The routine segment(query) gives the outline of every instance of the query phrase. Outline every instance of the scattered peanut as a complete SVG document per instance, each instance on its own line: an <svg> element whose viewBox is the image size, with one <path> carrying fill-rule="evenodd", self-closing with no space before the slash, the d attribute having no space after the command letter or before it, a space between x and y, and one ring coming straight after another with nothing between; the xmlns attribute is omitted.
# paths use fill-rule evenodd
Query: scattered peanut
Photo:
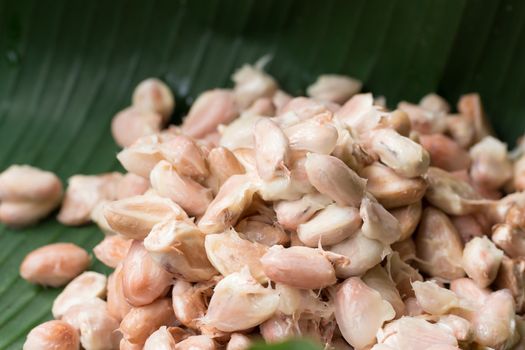
<svg viewBox="0 0 525 350"><path fill-rule="evenodd" d="M53 349L54 350L78 350L80 346L80 343L78 331L68 323L60 320L52 320L41 324L31 330L27 336L27 338L23 346L23 350Z"/></svg>

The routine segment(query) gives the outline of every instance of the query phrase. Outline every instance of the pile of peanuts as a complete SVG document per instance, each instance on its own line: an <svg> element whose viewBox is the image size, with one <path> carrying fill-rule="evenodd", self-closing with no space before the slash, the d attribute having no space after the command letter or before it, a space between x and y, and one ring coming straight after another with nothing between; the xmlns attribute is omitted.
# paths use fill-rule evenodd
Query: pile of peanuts
<svg viewBox="0 0 525 350"><path fill-rule="evenodd" d="M117 156L127 174L76 175L69 179L57 220L66 225L97 224L106 236L92 251L98 260L115 270L109 276L89 271L90 255L80 247L67 243L49 244L30 253L21 264L20 275L29 282L53 287L66 286L52 306L53 319L31 330L23 349L145 349L244 350L260 339L270 344L297 337L308 338L328 349L386 350L519 349L525 348L525 288L525 145L508 152L506 144L493 137L477 94L462 95L454 115L445 99L430 93L417 104L401 102L393 112L387 109L383 98L360 92L360 81L340 75L323 75L307 89L307 97L290 97L261 67L245 65L233 75L234 88L205 91L196 100L180 126L166 126L176 102L167 85L154 78L140 83L133 94L132 106L115 115L111 128L116 142L124 148ZM33 224L53 211L62 201L62 185L54 174L27 166L12 166L0 175L0 220L14 228Z"/></svg>

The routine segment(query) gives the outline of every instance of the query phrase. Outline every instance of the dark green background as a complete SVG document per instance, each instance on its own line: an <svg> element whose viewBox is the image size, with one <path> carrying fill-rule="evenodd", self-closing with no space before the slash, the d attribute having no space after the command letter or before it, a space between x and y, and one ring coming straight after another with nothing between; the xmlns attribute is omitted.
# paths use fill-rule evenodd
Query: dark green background
<svg viewBox="0 0 525 350"><path fill-rule="evenodd" d="M246 62L253 62L267 53L274 57L267 68L289 92L298 94L321 73L345 73L363 80L366 89L386 96L391 106L401 99L416 101L427 92L436 91L454 103L460 94L473 91L480 92L498 135L511 143L524 131L525 121L525 2L520 0L483 1L477 0L409 0L295 1L290 0L184 1L132 1L0 0L0 171L12 163L27 163L55 171L64 179L75 173L97 173L117 168L116 148L108 131L113 114L128 104L133 87L141 80L150 76L161 77L174 89L177 99L177 117L181 116L198 93L213 87L230 85L229 78L235 68ZM50 220L41 225L20 232L0 227L0 349L20 349L26 332L36 324L50 317L50 304L57 291L30 286L18 278L18 265L25 254L40 245L54 241L73 241L90 248L102 237L95 227L65 228ZM102 269L101 263L95 263L95 269Z"/></svg>

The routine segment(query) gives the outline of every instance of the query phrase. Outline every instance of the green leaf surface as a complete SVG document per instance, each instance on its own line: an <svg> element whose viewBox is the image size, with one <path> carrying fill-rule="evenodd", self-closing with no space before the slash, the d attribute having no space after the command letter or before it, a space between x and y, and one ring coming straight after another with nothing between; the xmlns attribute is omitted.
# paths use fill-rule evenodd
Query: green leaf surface
<svg viewBox="0 0 525 350"><path fill-rule="evenodd" d="M525 2L518 0L343 0L339 1L287 0L152 0L148 1L120 0L0 0L0 171L13 163L27 163L56 172L63 180L76 173L94 174L119 168L115 156L117 149L109 133L110 120L117 111L129 104L131 92L138 82L149 76L161 77L174 89L178 106L173 120L179 120L196 96L203 90L219 86L230 86L229 77L236 67L269 54L273 57L267 68L290 93L299 94L321 73L345 73L363 80L367 90L386 96L391 106L401 99L416 101L427 92L436 91L454 103L463 92L479 91L498 134L512 144L525 128ZM103 237L95 227L67 228L50 219L39 225L19 232L0 226L0 349L21 349L27 330L50 317L50 305L58 291L29 285L18 277L18 266L25 255L34 248L55 241L71 241L90 249ZM94 262L93 270L108 272L99 262Z"/></svg>

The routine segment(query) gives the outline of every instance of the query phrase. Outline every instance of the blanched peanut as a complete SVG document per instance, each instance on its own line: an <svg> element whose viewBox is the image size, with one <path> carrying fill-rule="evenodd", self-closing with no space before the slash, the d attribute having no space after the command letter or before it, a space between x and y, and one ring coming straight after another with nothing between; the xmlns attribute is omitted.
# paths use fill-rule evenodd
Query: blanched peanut
<svg viewBox="0 0 525 350"><path fill-rule="evenodd" d="M400 226L401 234L398 240L405 240L411 236L414 232L418 224L419 224L422 212L422 205L421 201L409 204L409 205L391 210L390 209L390 213L398 220Z"/></svg>
<svg viewBox="0 0 525 350"><path fill-rule="evenodd" d="M252 343L252 341L246 335L239 333L233 333L231 336L230 340L227 345L226 350L247 350L251 347Z"/></svg>
<svg viewBox="0 0 525 350"><path fill-rule="evenodd" d="M12 165L0 174L0 202L18 201L45 202L53 202L57 205L62 193L62 185L59 178L55 174L27 165Z"/></svg>
<svg viewBox="0 0 525 350"><path fill-rule="evenodd" d="M365 273L362 277L362 281L369 287L379 292L382 298L391 304L396 314L396 318L400 317L405 314L405 305L393 281L386 270L381 265L377 265Z"/></svg>
<svg viewBox="0 0 525 350"><path fill-rule="evenodd" d="M185 326L194 329L199 329L199 320L206 314L206 307L203 292L198 285L193 286L189 283L183 280L179 279L175 280L172 292L172 303L174 312L177 319L179 321Z"/></svg>
<svg viewBox="0 0 525 350"><path fill-rule="evenodd" d="M128 302L125 297L123 289L122 270L123 265L120 262L117 266L114 272L108 277L107 286L107 306L109 314L115 318L119 321L121 321L127 313L131 310L132 306Z"/></svg>
<svg viewBox="0 0 525 350"><path fill-rule="evenodd" d="M257 171L261 178L268 181L287 172L287 165L289 158L289 145L287 136L284 133L276 124L269 119L260 119L254 126L255 156Z"/></svg>
<svg viewBox="0 0 525 350"><path fill-rule="evenodd" d="M162 143L159 147L161 153L164 159L173 165L174 168L179 175L189 177L199 182L203 180L207 177L209 173L204 155L201 149L193 139L184 135L176 135Z"/></svg>
<svg viewBox="0 0 525 350"><path fill-rule="evenodd" d="M332 156L309 153L307 157L305 165L306 171L308 178L314 187L321 193L329 197L342 206L358 206L360 203L365 191L366 181L358 176L354 171L349 168L339 159Z"/></svg>
<svg viewBox="0 0 525 350"><path fill-rule="evenodd" d="M116 144L122 147L128 147L141 137L154 134L160 131L163 120L162 116L153 111L148 110L135 107L128 107L115 115L112 120L111 125L111 132Z"/></svg>
<svg viewBox="0 0 525 350"><path fill-rule="evenodd" d="M282 90L277 90L272 97L272 101L276 108L276 112L277 114L281 114L283 110L283 108L294 98L287 93Z"/></svg>
<svg viewBox="0 0 525 350"><path fill-rule="evenodd" d="M279 294L274 290L270 288L264 288L250 275L249 270L246 268L240 272L232 273L220 281L216 286L205 316L202 320L204 324L225 332L233 332L250 328L260 324L272 316L279 304ZM238 316L243 314L243 318Z"/></svg>
<svg viewBox="0 0 525 350"><path fill-rule="evenodd" d="M105 205L110 201L103 200L98 203L92 210L90 214L90 218L106 236L113 236L117 234L110 226L105 217L104 214Z"/></svg>
<svg viewBox="0 0 525 350"><path fill-rule="evenodd" d="M206 235L205 240L205 247L207 256L212 265L224 276L226 276L232 273L241 271L244 267L248 267L252 276L261 283L265 283L269 280L264 273L260 259L265 255L268 250L267 246L241 238L232 228L226 232L218 234L214 234Z"/></svg>
<svg viewBox="0 0 525 350"><path fill-rule="evenodd" d="M213 180L213 186L212 188L216 194L221 186L225 183L227 179L234 175L246 173L242 165L231 151L224 147L216 147L210 151L207 157L207 162L211 176L210 176Z"/></svg>
<svg viewBox="0 0 525 350"><path fill-rule="evenodd" d="M365 94L359 94L355 95L346 102L335 114L336 119L342 122L342 124L351 129L353 134L360 135L365 133L376 127L380 121L380 115L374 107L373 104L373 98L371 93L367 93Z"/></svg>
<svg viewBox="0 0 525 350"><path fill-rule="evenodd" d="M406 178L399 175L388 167L378 162L376 162L360 170L360 175L367 179L367 190L386 208L395 208L411 204L420 201L424 195L427 188L426 182L422 177L412 178Z"/></svg>
<svg viewBox="0 0 525 350"><path fill-rule="evenodd" d="M217 348L215 341L211 337L204 335L198 335L194 336L191 336L180 342L175 345L175 350L216 350Z"/></svg>
<svg viewBox="0 0 525 350"><path fill-rule="evenodd" d="M411 127L411 122L408 114L400 110L395 110L383 117L380 122L380 125L385 127L390 128L396 131L401 135L407 137L410 135Z"/></svg>
<svg viewBox="0 0 525 350"><path fill-rule="evenodd" d="M408 297L415 297L415 295L411 284L415 281L423 281L423 278L416 269L402 260L397 252L394 252L387 257L386 271L387 270L390 276L396 285L396 287L400 293L401 297L404 299ZM421 307L417 304L419 309Z"/></svg>
<svg viewBox="0 0 525 350"><path fill-rule="evenodd" d="M78 350L80 345L79 336L78 331L72 326L64 321L56 320L51 320L43 323L37 326L30 331L23 346L23 350L44 350L48 349L59 350Z"/></svg>
<svg viewBox="0 0 525 350"><path fill-rule="evenodd" d="M49 214L58 204L58 202L52 203L54 202L24 201L6 201L0 203L0 222L14 228L22 228L34 224Z"/></svg>
<svg viewBox="0 0 525 350"><path fill-rule="evenodd" d="M508 289L513 295L516 305L516 309L518 313L522 312L525 305L525 261L523 258L515 259L511 259L505 256L504 255L496 278L494 282L496 289Z"/></svg>
<svg viewBox="0 0 525 350"><path fill-rule="evenodd" d="M367 149L351 135L347 129L338 128L339 136L336 147L332 153L332 155L338 157L354 171L359 171L378 160L378 156Z"/></svg>
<svg viewBox="0 0 525 350"><path fill-rule="evenodd" d="M398 220L391 214L380 204L376 202L374 198L371 199L367 196L362 199L359 213L363 221L361 232L368 238L377 240L387 245L391 244L399 240L401 233L401 229Z"/></svg>
<svg viewBox="0 0 525 350"><path fill-rule="evenodd" d="M136 107L145 110L157 113L162 116L163 122L166 123L169 119L175 106L175 101L172 93L169 87L162 81L156 78L148 78L139 83L134 90L132 98L132 104Z"/></svg>
<svg viewBox="0 0 525 350"><path fill-rule="evenodd" d="M253 195L258 187L250 174L232 175L223 185L216 196L207 208L204 214L198 223L199 230L207 234L221 232L231 226L235 225L242 212L250 205Z"/></svg>
<svg viewBox="0 0 525 350"><path fill-rule="evenodd" d="M330 101L337 103L344 103L351 97L359 92L362 87L362 82L356 79L347 76L331 74L327 74L325 75L320 75L314 84L310 85L307 89L308 96L316 99Z"/></svg>
<svg viewBox="0 0 525 350"><path fill-rule="evenodd" d="M254 127L257 122L264 118L260 116L249 114L243 114L226 126L221 126L220 129L221 137L220 142L220 146L224 147L232 151L245 148L250 149L254 149Z"/></svg>
<svg viewBox="0 0 525 350"><path fill-rule="evenodd" d="M420 176L426 173L428 167L430 162L430 158L428 152L420 145L406 137L402 136L392 129L380 129L373 131L371 138L370 146L373 151L378 154L381 161L400 175L406 177L411 178Z"/></svg>
<svg viewBox="0 0 525 350"><path fill-rule="evenodd" d="M175 324L176 320L171 304L171 300L168 298L163 298L157 300L150 304L144 306L132 308L124 318L120 324L120 331L125 339L129 342L137 344L144 344L150 335L161 326L170 326Z"/></svg>
<svg viewBox="0 0 525 350"><path fill-rule="evenodd" d="M114 172L105 174L89 176L83 175L76 175L69 178L68 185L60 211L57 218L62 224L69 225L81 225L87 223L90 219L90 215L92 211L98 203L104 200L116 200L118 183L122 180L122 174Z"/></svg>
<svg viewBox="0 0 525 350"><path fill-rule="evenodd" d="M140 306L149 304L166 294L172 281L172 275L170 274L155 262L144 247L142 242L138 241L134 241L130 248L126 257L123 263L122 274L122 287L123 293L129 303L135 306Z"/></svg>
<svg viewBox="0 0 525 350"><path fill-rule="evenodd" d="M259 328L261 335L265 342L270 344L273 343L278 343L295 338L301 337L301 331L300 327L297 323L292 317L284 315L277 313L272 317L261 324Z"/></svg>
<svg viewBox="0 0 525 350"><path fill-rule="evenodd" d="M503 251L499 250L485 235L483 238L475 237L466 244L463 253L462 266L469 277L473 279L476 283L482 287L486 287L492 283L496 277L499 268L504 255Z"/></svg>
<svg viewBox="0 0 525 350"><path fill-rule="evenodd" d="M235 99L240 108L244 109L251 105L255 101L259 98L264 97L271 97L278 88L276 81L269 75L263 71L259 64L253 66L245 64L233 74L232 79L235 83L234 90Z"/></svg>
<svg viewBox="0 0 525 350"><path fill-rule="evenodd" d="M470 170L470 175L475 183L483 187L490 189L497 189L504 185L512 176L512 164L508 156L507 145L491 136L487 136L470 148L470 154L473 160L472 166Z"/></svg>
<svg viewBox="0 0 525 350"><path fill-rule="evenodd" d="M402 101L397 105L397 109L403 111L408 115L411 122L411 129L421 134L430 134L443 132L446 128L445 113L440 111L436 112L414 104Z"/></svg>
<svg viewBox="0 0 525 350"><path fill-rule="evenodd" d="M121 262L124 260L127 254L132 243L132 240L125 237L119 234L111 236L106 236L98 245L93 248L93 252L97 259L99 260L107 266L114 268Z"/></svg>
<svg viewBox="0 0 525 350"><path fill-rule="evenodd" d="M450 106L446 100L438 95L434 93L430 93L424 96L423 96L419 103L420 106L426 110L433 112L437 112L448 113L450 110Z"/></svg>
<svg viewBox="0 0 525 350"><path fill-rule="evenodd" d="M100 299L95 298L85 301L84 303L75 305L69 308L62 319L77 329L80 333L80 341L83 348L87 350L108 349L113 349L117 347L122 336L116 331L119 327L118 321L109 314L107 308L106 303Z"/></svg>
<svg viewBox="0 0 525 350"><path fill-rule="evenodd" d="M471 278L461 278L451 281L450 286L450 290L454 292L462 301L469 302L478 308L485 303L486 299L490 294L490 289L479 287Z"/></svg>
<svg viewBox="0 0 525 350"><path fill-rule="evenodd" d="M332 200L323 194L317 193L303 195L303 198L293 201L282 201L274 203L273 207L276 213L277 220L285 229L292 230L296 230L299 225L308 221L315 213L331 204Z"/></svg>
<svg viewBox="0 0 525 350"><path fill-rule="evenodd" d="M211 191L190 178L180 175L171 164L166 161L160 161L153 169L150 174L150 180L152 187L156 190L159 195L169 198L179 205L191 216L195 216L202 215L212 200L212 195Z"/></svg>
<svg viewBox="0 0 525 350"><path fill-rule="evenodd" d="M476 131L475 131L473 126L472 121L460 115L450 115L445 118L448 132L454 141L462 147L467 148L473 143Z"/></svg>
<svg viewBox="0 0 525 350"><path fill-rule="evenodd" d="M331 121L327 118L316 117L288 127L283 130L289 140L290 149L295 150L301 150L324 154L330 154L335 148L338 138L338 134L337 129L329 122Z"/></svg>
<svg viewBox="0 0 525 350"><path fill-rule="evenodd" d="M391 251L390 247L376 240L368 238L361 232L359 231L352 236L341 242L333 246L328 249L332 252L348 257L351 261L349 265L345 266L336 266L336 273L338 278L347 278L351 276L357 276L361 275L374 266L381 262L385 256L389 254Z"/></svg>
<svg viewBox="0 0 525 350"><path fill-rule="evenodd" d="M462 257L463 245L460 237L457 231L450 221L446 214L432 207L428 207L423 212L421 222L415 239L417 255L420 260L419 266L421 270L432 276L450 280L464 276L464 271L462 267Z"/></svg>
<svg viewBox="0 0 525 350"><path fill-rule="evenodd" d="M237 117L238 111L233 93L229 90L217 89L202 92L196 100L189 111L187 116L183 120L181 129L183 133L191 137L199 138L216 130L217 126L221 124L227 124Z"/></svg>
<svg viewBox="0 0 525 350"><path fill-rule="evenodd" d="M175 350L176 342L166 326L162 326L157 330L150 335L146 341L144 345L144 350Z"/></svg>
<svg viewBox="0 0 525 350"><path fill-rule="evenodd" d="M446 136L441 134L433 134L429 135L421 135L419 139L421 144L429 153L431 161L431 165L448 171L455 171L469 168L471 161L469 154L459 145L454 141Z"/></svg>
<svg viewBox="0 0 525 350"><path fill-rule="evenodd" d="M351 277L343 282L339 287L335 299L335 316L340 330L343 336L348 343L356 348L361 349L367 346L374 344L377 331L380 329L385 321L392 320L396 314L391 304L387 301L383 299L380 293L369 287L359 277Z"/></svg>
<svg viewBox="0 0 525 350"><path fill-rule="evenodd" d="M423 282L415 281L412 284L418 303L422 308L426 312L433 315L441 315L449 313L451 309L456 308L460 306L459 299L454 292L439 286L433 281L427 281Z"/></svg>
<svg viewBox="0 0 525 350"><path fill-rule="evenodd" d="M296 97L289 100L279 113L275 120L281 127L285 128L298 123L315 117L327 115L331 115L335 112L334 105L325 101L314 100L314 99L303 97Z"/></svg>
<svg viewBox="0 0 525 350"><path fill-rule="evenodd" d="M206 251L204 246L205 240L204 234L198 230L197 226L192 222L188 220L184 221L173 219L169 219L154 226L149 234L144 241L144 246L153 260L169 272L177 276L181 276L186 280L192 282L205 281L211 278L216 272L206 256Z"/></svg>
<svg viewBox="0 0 525 350"><path fill-rule="evenodd" d="M151 135L140 138L134 143L117 154L117 158L125 169L129 172L135 174L149 180L149 175L151 171L157 163L164 159L160 151L161 137L158 135Z"/></svg>
<svg viewBox="0 0 525 350"><path fill-rule="evenodd" d="M47 286L58 287L64 285L84 271L90 265L90 258L85 250L71 243L54 243L39 248L29 253L24 259L20 266L20 273L21 277L30 282Z"/></svg>
<svg viewBox="0 0 525 350"><path fill-rule="evenodd" d="M106 294L107 277L102 274L90 271L89 272L85 272L71 281L57 297L53 302L52 313L56 319L60 319L67 311L71 307L78 304L81 304L91 299L98 298L104 298Z"/></svg>
<svg viewBox="0 0 525 350"><path fill-rule="evenodd" d="M391 245L392 250L398 253L401 259L401 260L406 261L415 260L416 256L416 249L415 244L412 238L407 238L407 239L400 241L397 242Z"/></svg>
<svg viewBox="0 0 525 350"><path fill-rule="evenodd" d="M414 297L409 297L404 300L406 313L406 316L419 316L425 314L425 312L422 308L417 301L418 300Z"/></svg>
<svg viewBox="0 0 525 350"><path fill-rule="evenodd" d="M512 179L513 185L516 191L524 191L525 189L525 156L521 156L518 160L514 162L514 166L513 175Z"/></svg>
<svg viewBox="0 0 525 350"><path fill-rule="evenodd" d="M492 241L507 254L510 258L517 258L525 256L525 231L514 227L508 224L495 225L492 236Z"/></svg>
<svg viewBox="0 0 525 350"><path fill-rule="evenodd" d="M450 216L451 221L454 226L460 235L463 242L465 244L473 238L476 237L480 237L484 235L484 228L479 222L474 215L464 215L460 216Z"/></svg>
<svg viewBox="0 0 525 350"><path fill-rule="evenodd" d="M484 114L484 113L479 94L475 93L472 93L461 96L457 104L457 108L463 117L471 121L475 131L475 136L474 141L476 142L493 133L493 132Z"/></svg>
<svg viewBox="0 0 525 350"><path fill-rule="evenodd" d="M246 218L240 221L235 227L237 231L242 233L246 239L268 246L272 246L278 244L283 245L289 242L290 238L278 222L274 222L272 218L262 215L254 215Z"/></svg>
<svg viewBox="0 0 525 350"><path fill-rule="evenodd" d="M122 338L119 344L119 350L143 350L143 344L137 344L131 343L125 339L123 338Z"/></svg>
<svg viewBox="0 0 525 350"><path fill-rule="evenodd" d="M437 320L436 324L440 326L451 330L456 339L461 342L471 342L473 337L473 331L472 326L469 321L461 317L452 314L440 316Z"/></svg>
<svg viewBox="0 0 525 350"><path fill-rule="evenodd" d="M256 100L253 103L250 107L243 112L243 113L269 117L275 116L276 110L275 105L270 97L261 97Z"/></svg>
<svg viewBox="0 0 525 350"><path fill-rule="evenodd" d="M320 244L325 245L334 245L344 240L356 232L362 224L362 220L357 209L352 207L343 207L336 204L331 204L319 211L315 216L305 223L298 225L297 232L299 239L307 246L312 247L316 247Z"/></svg>

